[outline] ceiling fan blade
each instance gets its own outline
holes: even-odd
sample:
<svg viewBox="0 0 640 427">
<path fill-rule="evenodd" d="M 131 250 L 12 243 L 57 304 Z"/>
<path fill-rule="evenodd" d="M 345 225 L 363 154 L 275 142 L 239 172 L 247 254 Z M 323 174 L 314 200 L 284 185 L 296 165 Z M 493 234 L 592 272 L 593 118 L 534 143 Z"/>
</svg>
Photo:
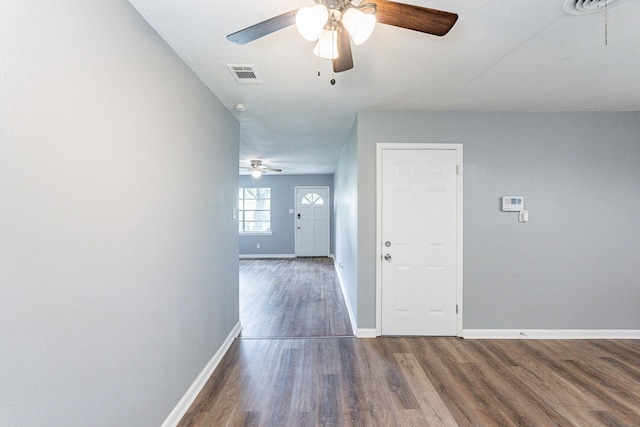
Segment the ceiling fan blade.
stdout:
<svg viewBox="0 0 640 427">
<path fill-rule="evenodd" d="M 333 69 L 336 73 L 345 71 L 349 70 L 353 68 L 353 61 L 350 41 L 350 37 L 348 33 L 342 24 L 343 23 L 338 22 L 338 27 L 339 29 L 338 34 L 337 45 L 337 49 L 339 56 L 333 60 Z"/>
<path fill-rule="evenodd" d="M 458 14 L 423 7 L 394 2 L 386 0 L 367 0 L 367 3 L 375 3 L 377 8 L 376 15 L 377 22 L 439 36 L 444 36 L 453 26 L 458 18 Z"/>
<path fill-rule="evenodd" d="M 270 168 L 262 168 L 262 170 L 267 171 L 267 170 L 269 171 L 278 172 L 282 172 L 282 169 Z"/>
<path fill-rule="evenodd" d="M 240 45 L 245 44 L 267 35 L 295 24 L 295 16 L 297 9 L 289 12 L 279 15 L 228 35 L 226 38 L 230 41 Z"/>
</svg>

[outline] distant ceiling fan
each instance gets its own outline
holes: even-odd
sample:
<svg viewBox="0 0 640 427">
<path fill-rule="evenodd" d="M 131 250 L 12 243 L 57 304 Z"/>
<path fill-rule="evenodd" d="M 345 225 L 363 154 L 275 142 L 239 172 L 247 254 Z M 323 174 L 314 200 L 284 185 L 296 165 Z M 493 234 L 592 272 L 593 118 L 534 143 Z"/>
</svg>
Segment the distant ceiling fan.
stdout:
<svg viewBox="0 0 640 427">
<path fill-rule="evenodd" d="M 255 178 L 259 177 L 267 171 L 282 172 L 282 169 L 273 168 L 269 168 L 262 164 L 262 160 L 250 160 L 250 165 L 252 166 L 247 167 L 241 166 L 240 169 L 245 170 L 251 171 L 251 175 Z"/>
<path fill-rule="evenodd" d="M 354 5 L 351 0 L 316 0 L 316 5 L 287 12 L 228 35 L 227 39 L 237 44 L 245 44 L 294 24 L 305 39 L 318 42 L 313 52 L 319 57 L 333 60 L 334 73 L 341 72 L 353 68 L 350 37 L 356 46 L 366 41 L 374 29 L 376 22 L 439 36 L 447 34 L 457 20 L 458 14 L 386 0 L 364 0 L 359 5 Z"/>
</svg>

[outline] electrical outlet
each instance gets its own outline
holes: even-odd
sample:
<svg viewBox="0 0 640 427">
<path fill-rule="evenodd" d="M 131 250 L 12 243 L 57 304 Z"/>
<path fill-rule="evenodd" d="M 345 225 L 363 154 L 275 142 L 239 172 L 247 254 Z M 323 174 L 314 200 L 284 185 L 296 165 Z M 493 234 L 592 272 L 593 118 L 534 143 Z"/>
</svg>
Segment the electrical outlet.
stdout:
<svg viewBox="0 0 640 427">
<path fill-rule="evenodd" d="M 260 245 L 259 242 L 257 245 L 257 249 L 260 249 Z"/>
</svg>

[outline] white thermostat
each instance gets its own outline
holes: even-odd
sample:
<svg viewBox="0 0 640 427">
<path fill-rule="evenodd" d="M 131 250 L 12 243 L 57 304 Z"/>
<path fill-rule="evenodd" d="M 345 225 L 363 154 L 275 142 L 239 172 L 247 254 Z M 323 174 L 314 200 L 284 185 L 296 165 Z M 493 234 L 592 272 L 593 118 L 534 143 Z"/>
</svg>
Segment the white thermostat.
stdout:
<svg viewBox="0 0 640 427">
<path fill-rule="evenodd" d="M 524 196 L 502 196 L 502 210 L 505 212 L 519 212 L 524 210 Z"/>
</svg>

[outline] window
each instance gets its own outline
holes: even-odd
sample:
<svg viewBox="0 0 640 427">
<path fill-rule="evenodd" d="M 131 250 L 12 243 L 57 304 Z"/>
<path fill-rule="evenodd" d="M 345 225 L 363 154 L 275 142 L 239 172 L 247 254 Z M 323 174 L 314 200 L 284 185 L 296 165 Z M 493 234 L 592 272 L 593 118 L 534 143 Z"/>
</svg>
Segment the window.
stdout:
<svg viewBox="0 0 640 427">
<path fill-rule="evenodd" d="M 304 197 L 301 202 L 302 205 L 308 204 L 323 205 L 323 201 L 322 197 L 315 193 L 309 193 L 304 196 Z"/>
<path fill-rule="evenodd" d="M 270 233 L 270 188 L 239 188 L 239 233 Z"/>
</svg>

